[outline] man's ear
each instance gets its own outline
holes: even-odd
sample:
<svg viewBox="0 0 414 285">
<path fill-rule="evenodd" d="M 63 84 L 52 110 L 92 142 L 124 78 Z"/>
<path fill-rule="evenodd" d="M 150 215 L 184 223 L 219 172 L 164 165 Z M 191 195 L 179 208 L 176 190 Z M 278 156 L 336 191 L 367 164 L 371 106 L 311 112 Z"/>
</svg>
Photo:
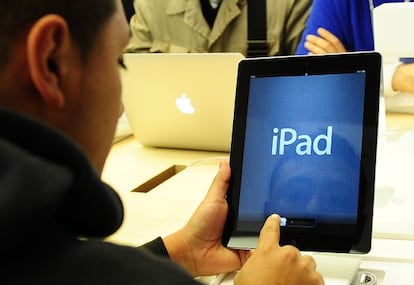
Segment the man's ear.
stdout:
<svg viewBox="0 0 414 285">
<path fill-rule="evenodd" d="M 27 49 L 28 66 L 32 80 L 38 91 L 45 103 L 54 108 L 59 109 L 63 107 L 65 102 L 64 93 L 62 89 L 62 78 L 68 69 L 67 65 L 70 59 L 68 57 L 70 53 L 70 37 L 68 25 L 64 19 L 57 15 L 47 15 L 38 20 L 31 28 L 28 36 Z"/>
</svg>

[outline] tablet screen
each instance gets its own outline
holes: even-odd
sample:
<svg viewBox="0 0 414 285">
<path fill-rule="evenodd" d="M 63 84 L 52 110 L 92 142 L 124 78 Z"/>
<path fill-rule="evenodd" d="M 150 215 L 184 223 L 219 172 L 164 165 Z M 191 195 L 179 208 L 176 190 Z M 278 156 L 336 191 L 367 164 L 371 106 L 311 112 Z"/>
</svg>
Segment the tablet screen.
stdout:
<svg viewBox="0 0 414 285">
<path fill-rule="evenodd" d="M 266 60 L 250 60 L 240 65 L 239 84 L 237 95 L 236 108 L 231 158 L 232 170 L 232 181 L 229 191 L 232 225 L 232 232 L 234 247 L 256 247 L 253 245 L 243 246 L 245 240 L 238 246 L 241 237 L 253 238 L 257 236 L 267 216 L 276 213 L 281 216 L 282 242 L 295 245 L 302 249 L 348 252 L 359 239 L 363 223 L 367 223 L 363 208 L 367 205 L 372 208 L 375 158 L 376 140 L 376 118 L 378 114 L 379 80 L 379 70 L 372 69 L 370 56 L 363 54 L 369 58 L 367 66 L 361 65 L 361 58 L 348 58 L 349 62 L 359 60 L 358 64 L 338 68 L 329 63 L 336 58 L 328 57 L 290 57 L 291 64 L 287 63 L 286 58 L 270 58 Z M 333 238 L 337 239 L 338 244 L 326 243 Z M 377 80 L 377 87 L 370 82 Z M 368 88 L 367 82 L 375 88 Z M 342 57 L 335 61 L 343 61 Z M 367 170 L 361 168 L 369 166 Z"/>
</svg>

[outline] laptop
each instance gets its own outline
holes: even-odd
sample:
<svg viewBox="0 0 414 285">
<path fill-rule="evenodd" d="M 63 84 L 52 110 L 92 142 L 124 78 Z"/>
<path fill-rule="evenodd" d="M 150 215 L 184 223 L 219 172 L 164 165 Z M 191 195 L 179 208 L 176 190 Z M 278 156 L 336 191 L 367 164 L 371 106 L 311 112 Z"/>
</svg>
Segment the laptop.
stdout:
<svg viewBox="0 0 414 285">
<path fill-rule="evenodd" d="M 414 19 L 414 2 L 396 2 L 394 3 L 385 3 L 378 6 L 373 10 L 373 25 L 375 48 L 376 51 L 380 52 L 385 60 L 389 58 L 414 58 L 414 39 L 413 35 Z"/>
<path fill-rule="evenodd" d="M 388 82 L 396 64 L 401 63 L 414 63 L 414 39 L 413 35 L 414 19 L 414 2 L 396 2 L 394 3 L 385 3 L 378 6 L 373 10 L 373 26 L 375 50 L 381 53 L 384 65 L 384 82 Z M 385 96 L 385 103 L 383 107 L 388 111 L 393 112 L 414 113 L 414 96 L 412 93 L 400 92 L 391 96 Z M 385 130 L 385 117 L 382 123 L 382 133 Z M 385 116 L 385 110 L 380 113 L 384 118 Z"/>
<path fill-rule="evenodd" d="M 128 70 L 122 72 L 121 76 L 123 87 L 123 100 L 125 112 L 135 137 L 141 145 L 168 148 L 203 150 L 228 152 L 230 148 L 234 107 L 235 90 L 238 64 L 244 56 L 238 53 L 170 53 L 148 54 L 128 53 L 123 56 Z"/>
</svg>

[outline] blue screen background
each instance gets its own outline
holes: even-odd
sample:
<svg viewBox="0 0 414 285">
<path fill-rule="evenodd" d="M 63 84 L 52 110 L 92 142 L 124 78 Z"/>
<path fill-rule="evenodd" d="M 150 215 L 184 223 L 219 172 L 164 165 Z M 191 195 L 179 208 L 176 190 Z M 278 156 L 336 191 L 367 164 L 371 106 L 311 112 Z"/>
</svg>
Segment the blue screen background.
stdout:
<svg viewBox="0 0 414 285">
<path fill-rule="evenodd" d="M 271 213 L 277 213 L 285 217 L 309 218 L 325 222 L 334 221 L 348 223 L 354 223 L 357 216 L 359 185 L 361 144 L 362 138 L 365 83 L 365 72 L 343 74 L 265 77 L 251 77 L 246 126 L 244 156 L 242 170 L 239 209 L 239 228 L 245 221 L 261 221 Z M 321 134 L 327 135 L 327 126 L 332 126 L 332 142 L 330 155 L 317 155 L 313 152 L 309 155 L 296 155 L 295 146 L 286 146 L 284 155 L 272 155 L 273 129 L 292 128 L 300 135 L 306 135 L 312 139 Z"/>
</svg>

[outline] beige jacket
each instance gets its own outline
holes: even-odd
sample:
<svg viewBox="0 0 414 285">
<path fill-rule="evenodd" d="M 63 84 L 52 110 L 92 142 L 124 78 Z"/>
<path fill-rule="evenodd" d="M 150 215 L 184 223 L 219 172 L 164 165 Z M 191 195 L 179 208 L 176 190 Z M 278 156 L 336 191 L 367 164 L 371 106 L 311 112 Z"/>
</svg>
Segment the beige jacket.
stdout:
<svg viewBox="0 0 414 285">
<path fill-rule="evenodd" d="M 130 25 L 132 37 L 126 51 L 131 52 L 239 52 L 246 55 L 247 49 L 247 0 L 223 0 L 212 30 L 204 19 L 199 0 L 135 0 L 134 6 L 136 13 L 131 19 Z M 279 55 L 294 54 L 307 20 L 312 2 L 311 0 L 267 0 L 267 34 L 269 45 L 269 55 Z"/>
</svg>

